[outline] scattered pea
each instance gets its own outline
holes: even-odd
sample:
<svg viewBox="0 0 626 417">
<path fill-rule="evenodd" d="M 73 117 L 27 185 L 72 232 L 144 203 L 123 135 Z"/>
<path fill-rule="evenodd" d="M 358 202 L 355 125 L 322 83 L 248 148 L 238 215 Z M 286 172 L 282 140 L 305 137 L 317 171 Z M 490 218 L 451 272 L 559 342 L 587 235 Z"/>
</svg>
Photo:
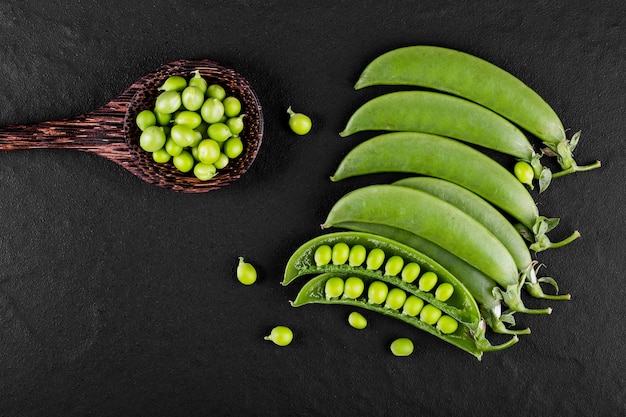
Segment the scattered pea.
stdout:
<svg viewBox="0 0 626 417">
<path fill-rule="evenodd" d="M 332 250 L 330 246 L 326 245 L 320 245 L 316 250 L 314 254 L 314 259 L 317 266 L 327 265 L 331 262 L 332 254 Z"/>
<path fill-rule="evenodd" d="M 441 301 L 446 301 L 451 297 L 454 292 L 454 287 L 449 283 L 445 282 L 440 284 L 437 288 L 435 292 L 435 298 Z"/>
<path fill-rule="evenodd" d="M 393 255 L 387 261 L 385 265 L 385 274 L 389 275 L 394 276 L 398 275 L 402 270 L 404 265 L 404 260 L 401 256 Z"/>
<path fill-rule="evenodd" d="M 331 260 L 334 265 L 342 265 L 346 263 L 349 257 L 350 248 L 346 243 L 342 242 L 338 242 L 333 246 Z"/>
<path fill-rule="evenodd" d="M 256 282 L 257 278 L 257 272 L 255 268 L 251 263 L 245 262 L 243 257 L 239 257 L 239 262 L 236 270 L 236 274 L 237 278 L 242 284 L 246 285 L 250 285 Z"/>
<path fill-rule="evenodd" d="M 431 271 L 427 271 L 420 277 L 418 285 L 420 290 L 427 292 L 432 290 L 435 286 L 437 283 L 438 279 L 437 275 L 433 272 Z"/>
<path fill-rule="evenodd" d="M 291 107 L 286 110 L 289 115 L 289 126 L 293 132 L 299 135 L 306 135 L 311 130 L 312 124 L 311 119 L 307 116 L 301 113 L 297 113 L 293 111 Z"/>
<path fill-rule="evenodd" d="M 364 329 L 367 325 L 367 320 L 363 315 L 358 312 L 351 312 L 348 317 L 348 321 L 351 326 L 356 329 Z"/>
<path fill-rule="evenodd" d="M 408 283 L 411 283 L 415 281 L 419 275 L 421 270 L 420 265 L 414 262 L 408 262 L 404 267 L 401 273 L 401 276 L 404 281 Z"/>
<path fill-rule="evenodd" d="M 406 292 L 399 288 L 392 288 L 388 293 L 385 302 L 385 307 L 395 310 L 402 308 L 407 298 Z"/>
<path fill-rule="evenodd" d="M 403 306 L 402 314 L 404 314 L 412 317 L 416 317 L 421 311 L 424 305 L 424 301 L 420 298 L 410 294 L 407 298 Z"/>
<path fill-rule="evenodd" d="M 366 265 L 367 269 L 373 270 L 377 270 L 383 265 L 385 258 L 385 254 L 383 250 L 379 248 L 374 248 L 368 253 L 366 260 Z"/>
<path fill-rule="evenodd" d="M 339 297 L 343 294 L 344 290 L 344 282 L 342 278 L 334 277 L 327 280 L 325 286 L 325 295 L 327 299 L 335 298 Z"/>
<path fill-rule="evenodd" d="M 422 309 L 420 313 L 420 320 L 428 324 L 433 325 L 438 321 L 442 314 L 441 310 L 434 306 L 430 304 L 426 304 Z"/>
<path fill-rule="evenodd" d="M 369 285 L 368 290 L 368 302 L 372 304 L 382 304 L 386 300 L 388 292 L 388 286 L 384 282 L 380 281 L 374 281 Z"/>
<path fill-rule="evenodd" d="M 393 341 L 390 346 L 391 352 L 396 356 L 408 356 L 412 354 L 414 350 L 414 346 L 412 341 L 407 338 L 398 338 Z"/>
<path fill-rule="evenodd" d="M 349 265 L 354 267 L 362 265 L 365 261 L 366 257 L 366 248 L 362 245 L 358 244 L 353 246 L 350 250 L 348 261 Z"/>
<path fill-rule="evenodd" d="M 345 280 L 344 286 L 344 297 L 352 299 L 355 299 L 361 296 L 364 290 L 365 286 L 363 280 L 357 277 L 350 277 Z"/>
<path fill-rule="evenodd" d="M 289 327 L 283 326 L 275 326 L 271 331 L 269 335 L 264 337 L 264 339 L 274 342 L 277 346 L 285 346 L 289 345 L 292 341 L 294 336 L 292 331 Z"/>
<path fill-rule="evenodd" d="M 436 324 L 436 328 L 440 331 L 445 334 L 451 334 L 455 332 L 458 328 L 458 322 L 453 318 L 446 315 L 442 315 L 438 320 Z"/>
</svg>

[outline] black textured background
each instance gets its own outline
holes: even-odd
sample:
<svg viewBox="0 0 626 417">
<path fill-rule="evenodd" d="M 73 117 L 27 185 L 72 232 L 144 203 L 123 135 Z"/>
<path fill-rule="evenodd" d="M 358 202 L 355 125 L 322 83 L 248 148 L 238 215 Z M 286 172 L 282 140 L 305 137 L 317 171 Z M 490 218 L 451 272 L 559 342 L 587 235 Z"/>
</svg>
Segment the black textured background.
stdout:
<svg viewBox="0 0 626 417">
<path fill-rule="evenodd" d="M 177 194 L 146 184 L 110 161 L 74 150 L 0 152 L 0 416 L 334 416 L 353 415 L 498 416 L 623 416 L 626 412 L 624 221 L 626 6 L 622 0 L 571 3 L 566 1 L 314 1 L 62 1 L 6 0 L 0 3 L 0 125 L 58 119 L 87 112 L 109 101 L 145 73 L 168 61 L 184 58 L 211 58 L 247 76 L 265 108 L 266 134 L 259 156 L 246 176 L 225 189 L 200 195 Z M 570 302 L 539 303 L 529 299 L 530 306 L 552 304 L 555 313 L 548 317 L 518 316 L 520 324 L 531 326 L 533 333 L 508 351 L 486 354 L 481 362 L 435 338 L 386 318 L 369 315 L 370 327 L 359 332 L 346 325 L 347 308 L 328 306 L 289 307 L 299 285 L 282 287 L 279 283 L 286 258 L 304 241 L 322 233 L 319 227 L 334 201 L 361 182 L 331 183 L 328 178 L 344 154 L 367 135 L 342 139 L 337 135 L 352 112 L 378 90 L 353 91 L 352 87 L 362 69 L 373 57 L 393 48 L 416 44 L 442 45 L 475 54 L 509 70 L 539 92 L 562 117 L 565 126 L 583 133 L 576 157 L 581 164 L 601 159 L 603 169 L 562 178 L 537 199 L 542 213 L 563 219 L 555 239 L 578 228 L 583 237 L 566 248 L 538 255 L 565 291 L 573 294 Z M 288 132 L 286 110 L 289 105 L 313 117 L 314 130 L 301 138 Z M 234 273 L 238 255 L 255 264 L 261 276 L 256 286 L 245 287 L 236 282 Z M 276 323 L 292 326 L 297 337 L 291 346 L 281 349 L 262 339 Z M 390 340 L 407 335 L 416 342 L 416 352 L 408 358 L 396 358 L 387 351 Z"/>
</svg>

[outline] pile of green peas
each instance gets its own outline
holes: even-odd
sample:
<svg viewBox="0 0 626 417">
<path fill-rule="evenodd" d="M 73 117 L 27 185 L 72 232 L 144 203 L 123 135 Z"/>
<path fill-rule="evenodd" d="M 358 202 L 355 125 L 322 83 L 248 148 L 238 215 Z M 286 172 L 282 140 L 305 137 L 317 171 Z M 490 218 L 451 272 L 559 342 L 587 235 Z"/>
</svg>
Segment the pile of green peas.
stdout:
<svg viewBox="0 0 626 417">
<path fill-rule="evenodd" d="M 458 327 L 458 322 L 453 318 L 445 314 L 438 308 L 411 294 L 407 294 L 403 289 L 391 286 L 380 280 L 371 281 L 366 290 L 364 281 L 358 277 L 349 277 L 345 279 L 336 276 L 330 278 L 326 281 L 324 289 L 326 299 L 330 300 L 341 297 L 351 299 L 358 299 L 362 297 L 370 304 L 382 306 L 387 309 L 394 310 L 411 317 L 417 317 L 426 324 L 434 326 L 441 332 L 445 334 L 454 333 Z"/>
<path fill-rule="evenodd" d="M 241 113 L 242 105 L 239 99 L 228 94 L 220 84 L 211 84 L 197 71 L 192 71 L 193 76 L 189 80 L 179 75 L 169 76 L 161 86 L 153 109 L 145 109 L 139 112 L 135 121 L 141 131 L 140 140 L 140 148 L 151 153 L 154 161 L 158 163 L 166 163 L 171 160 L 178 170 L 185 173 L 192 172 L 199 179 L 203 181 L 211 179 L 233 159 L 238 157 L 243 152 L 244 146 L 240 134 L 245 127 L 243 119 L 245 115 Z"/>
<path fill-rule="evenodd" d="M 374 248 L 369 251 L 362 245 L 358 244 L 351 247 L 342 241 L 331 246 L 323 244 L 317 247 L 314 253 L 314 260 L 317 266 L 327 265 L 331 263 L 335 265 L 342 265 L 347 264 L 353 267 L 364 267 L 370 270 L 377 270 L 386 275 L 393 276 L 400 276 L 406 283 L 414 283 L 417 279 L 417 287 L 424 292 L 430 292 L 434 290 L 435 299 L 445 302 L 454 294 L 454 288 L 450 283 L 444 282 L 438 284 L 439 277 L 432 271 L 426 271 L 422 273 L 420 265 L 414 262 L 406 262 L 402 257 L 395 255 L 388 257 L 382 249 Z"/>
</svg>

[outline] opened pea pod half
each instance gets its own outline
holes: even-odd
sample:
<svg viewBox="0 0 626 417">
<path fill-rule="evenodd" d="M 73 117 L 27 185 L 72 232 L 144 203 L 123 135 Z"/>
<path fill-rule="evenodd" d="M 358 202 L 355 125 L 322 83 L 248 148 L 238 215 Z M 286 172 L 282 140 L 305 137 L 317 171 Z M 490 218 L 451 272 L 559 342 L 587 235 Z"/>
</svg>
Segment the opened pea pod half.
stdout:
<svg viewBox="0 0 626 417">
<path fill-rule="evenodd" d="M 320 274 L 306 282 L 291 305 L 297 307 L 309 304 L 330 304 L 355 306 L 397 319 L 429 333 L 481 359 L 483 352 L 501 350 L 506 349 L 518 341 L 517 335 L 501 345 L 492 345 L 485 337 L 485 321 L 480 321 L 477 326 L 467 324 L 459 321 L 436 307 L 402 288 L 393 285 L 380 277 L 376 278 L 365 273 L 357 274 L 347 272 L 331 273 Z"/>
</svg>

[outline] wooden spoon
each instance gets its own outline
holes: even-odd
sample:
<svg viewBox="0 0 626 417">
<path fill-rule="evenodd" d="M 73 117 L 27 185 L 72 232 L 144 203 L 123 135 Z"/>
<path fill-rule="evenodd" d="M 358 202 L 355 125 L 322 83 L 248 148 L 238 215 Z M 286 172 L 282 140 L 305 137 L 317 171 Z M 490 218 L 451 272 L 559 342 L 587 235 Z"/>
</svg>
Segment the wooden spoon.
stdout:
<svg viewBox="0 0 626 417">
<path fill-rule="evenodd" d="M 258 99 L 246 79 L 232 69 L 226 68 L 210 60 L 178 60 L 164 65 L 133 83 L 128 89 L 105 105 L 96 110 L 73 118 L 22 125 L 13 125 L 0 128 L 0 151 L 18 150 L 42 148 L 73 149 L 97 154 L 114 162 L 148 183 L 176 191 L 192 193 L 205 192 L 223 187 L 242 176 L 253 162 L 261 145 L 263 134 L 263 120 L 262 109 Z M 170 75 L 180 75 L 188 79 L 196 69 L 210 84 L 216 83 L 224 87 L 228 94 L 233 95 L 241 100 L 245 126 L 240 135 L 244 144 L 244 151 L 239 157 L 234 159 L 211 180 L 201 181 L 192 174 L 179 172 L 171 162 L 163 164 L 154 162 L 151 155 L 139 147 L 140 131 L 135 122 L 136 115 L 143 109 L 152 109 L 158 93 L 158 88 Z"/>
</svg>

